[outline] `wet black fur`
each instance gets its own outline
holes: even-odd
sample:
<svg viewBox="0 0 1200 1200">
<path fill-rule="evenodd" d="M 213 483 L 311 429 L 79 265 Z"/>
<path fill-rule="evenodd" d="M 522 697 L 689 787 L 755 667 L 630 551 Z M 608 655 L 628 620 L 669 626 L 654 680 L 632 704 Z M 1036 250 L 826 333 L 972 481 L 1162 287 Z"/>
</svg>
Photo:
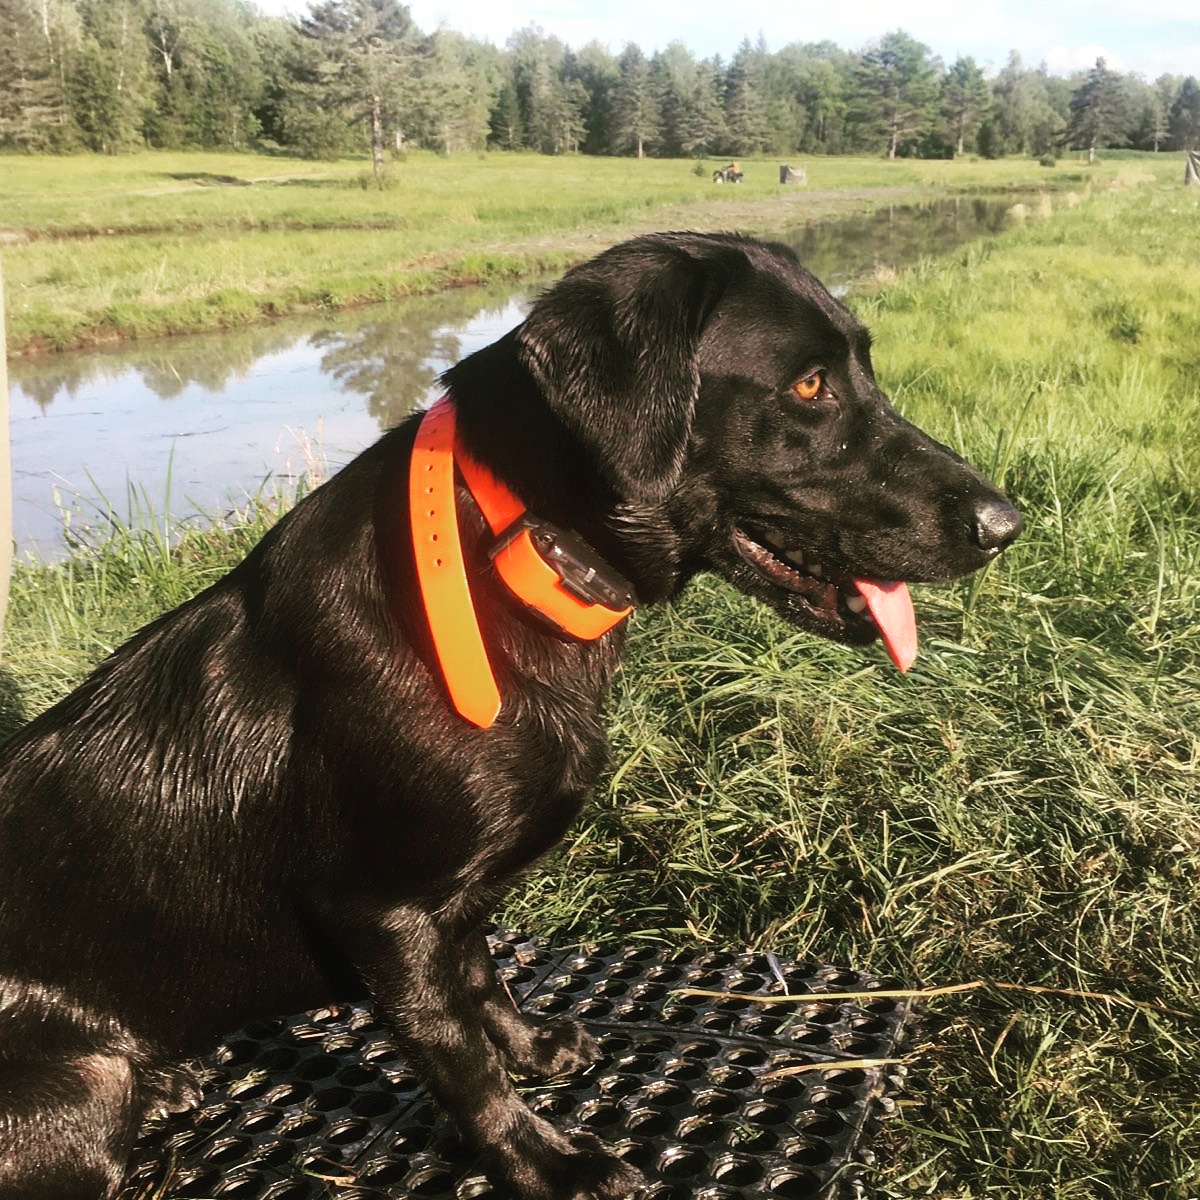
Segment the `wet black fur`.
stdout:
<svg viewBox="0 0 1200 1200">
<path fill-rule="evenodd" d="M 505 702 L 498 724 L 481 733 L 450 711 L 432 661 L 408 546 L 405 487 L 415 421 L 407 420 L 303 501 L 227 577 L 135 635 L 71 694 L 15 735 L 0 754 L 0 1198 L 91 1200 L 115 1194 L 134 1132 L 147 1113 L 195 1102 L 195 1088 L 179 1064 L 251 1018 L 305 1009 L 367 988 L 457 1126 L 532 1200 L 620 1198 L 638 1177 L 596 1141 L 568 1140 L 521 1104 L 508 1073 L 549 1074 L 586 1065 L 596 1049 L 572 1024 L 529 1024 L 497 989 L 478 929 L 513 877 L 565 834 L 606 758 L 602 706 L 625 639 L 624 627 L 591 644 L 559 639 L 515 607 L 484 565 L 481 520 L 464 494 L 459 499 L 479 610 Z M 463 440 L 540 514 L 582 534 L 634 583 L 642 604 L 669 599 L 699 570 L 713 569 L 815 632 L 856 642 L 875 636 L 867 621 L 840 626 L 762 576 L 733 549 L 734 525 L 810 549 L 833 574 L 939 581 L 977 569 L 1015 535 L 1020 521 L 1002 496 L 961 460 L 897 417 L 873 381 L 866 332 L 785 249 L 734 237 L 666 234 L 621 245 L 570 273 L 535 305 L 522 327 L 448 372 Z M 826 372 L 827 392 L 808 404 L 791 394 L 791 383 L 816 367 Z"/>
</svg>

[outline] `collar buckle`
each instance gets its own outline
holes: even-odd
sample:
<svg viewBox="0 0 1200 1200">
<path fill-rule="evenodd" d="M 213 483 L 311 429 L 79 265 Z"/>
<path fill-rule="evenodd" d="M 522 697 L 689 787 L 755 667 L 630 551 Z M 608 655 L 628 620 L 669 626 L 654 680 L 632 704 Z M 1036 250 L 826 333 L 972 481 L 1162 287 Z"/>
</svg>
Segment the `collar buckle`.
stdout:
<svg viewBox="0 0 1200 1200">
<path fill-rule="evenodd" d="M 494 568 L 509 590 L 527 607 L 563 633 L 586 640 L 597 638 L 628 616 L 635 602 L 632 585 L 599 555 L 582 537 L 526 511 L 496 539 L 489 551 Z"/>
</svg>

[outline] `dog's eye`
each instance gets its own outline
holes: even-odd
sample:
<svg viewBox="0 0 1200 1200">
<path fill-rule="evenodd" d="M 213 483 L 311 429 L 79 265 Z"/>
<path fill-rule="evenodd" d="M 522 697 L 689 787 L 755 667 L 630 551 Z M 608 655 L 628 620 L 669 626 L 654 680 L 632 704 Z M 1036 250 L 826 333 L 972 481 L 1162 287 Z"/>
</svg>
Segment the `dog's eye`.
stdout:
<svg viewBox="0 0 1200 1200">
<path fill-rule="evenodd" d="M 794 384 L 792 389 L 794 394 L 802 401 L 811 401 L 817 398 L 824 388 L 824 373 L 820 371 L 815 371 L 801 379 Z"/>
</svg>

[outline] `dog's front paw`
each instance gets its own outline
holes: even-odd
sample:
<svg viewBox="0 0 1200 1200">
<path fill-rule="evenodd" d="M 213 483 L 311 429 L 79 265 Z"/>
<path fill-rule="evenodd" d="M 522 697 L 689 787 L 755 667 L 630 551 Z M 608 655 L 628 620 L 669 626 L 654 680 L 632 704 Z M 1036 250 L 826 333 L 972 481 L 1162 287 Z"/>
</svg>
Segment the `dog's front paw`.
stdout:
<svg viewBox="0 0 1200 1200">
<path fill-rule="evenodd" d="M 635 1200 L 642 1192 L 645 1182 L 640 1172 L 619 1158 L 598 1139 L 587 1133 L 573 1133 L 565 1142 L 566 1148 L 561 1149 L 552 1142 L 546 1144 L 536 1153 L 526 1157 L 512 1175 L 512 1180 L 525 1200 Z"/>
<path fill-rule="evenodd" d="M 198 1107 L 203 1095 L 202 1087 L 194 1069 L 186 1064 L 162 1070 L 150 1078 L 148 1090 L 150 1094 L 147 1115 L 163 1118 L 175 1113 L 180 1113 Z"/>
<path fill-rule="evenodd" d="M 578 1072 L 601 1059 L 603 1054 L 597 1042 L 576 1022 L 566 1019 L 544 1021 L 532 1019 L 508 1007 L 491 1012 L 487 1027 L 489 1036 L 501 1054 L 506 1068 L 513 1075 L 522 1078 L 546 1078 Z"/>
<path fill-rule="evenodd" d="M 576 1022 L 564 1019 L 531 1025 L 529 1041 L 520 1054 L 512 1058 L 512 1065 L 520 1074 L 544 1078 L 576 1073 L 598 1061 L 604 1056 L 598 1043 Z"/>
</svg>

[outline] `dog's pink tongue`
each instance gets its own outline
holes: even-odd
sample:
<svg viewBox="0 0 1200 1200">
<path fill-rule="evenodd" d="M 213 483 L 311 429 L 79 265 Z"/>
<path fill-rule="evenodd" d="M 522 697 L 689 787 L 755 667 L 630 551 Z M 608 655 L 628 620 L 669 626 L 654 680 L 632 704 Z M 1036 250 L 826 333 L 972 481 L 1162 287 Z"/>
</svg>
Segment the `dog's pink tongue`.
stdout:
<svg viewBox="0 0 1200 1200">
<path fill-rule="evenodd" d="M 914 608 L 906 584 L 901 581 L 890 582 L 867 580 L 854 580 L 855 585 L 867 604 L 868 610 L 881 632 L 885 648 L 899 671 L 906 672 L 916 659 L 918 641 Z"/>
</svg>

